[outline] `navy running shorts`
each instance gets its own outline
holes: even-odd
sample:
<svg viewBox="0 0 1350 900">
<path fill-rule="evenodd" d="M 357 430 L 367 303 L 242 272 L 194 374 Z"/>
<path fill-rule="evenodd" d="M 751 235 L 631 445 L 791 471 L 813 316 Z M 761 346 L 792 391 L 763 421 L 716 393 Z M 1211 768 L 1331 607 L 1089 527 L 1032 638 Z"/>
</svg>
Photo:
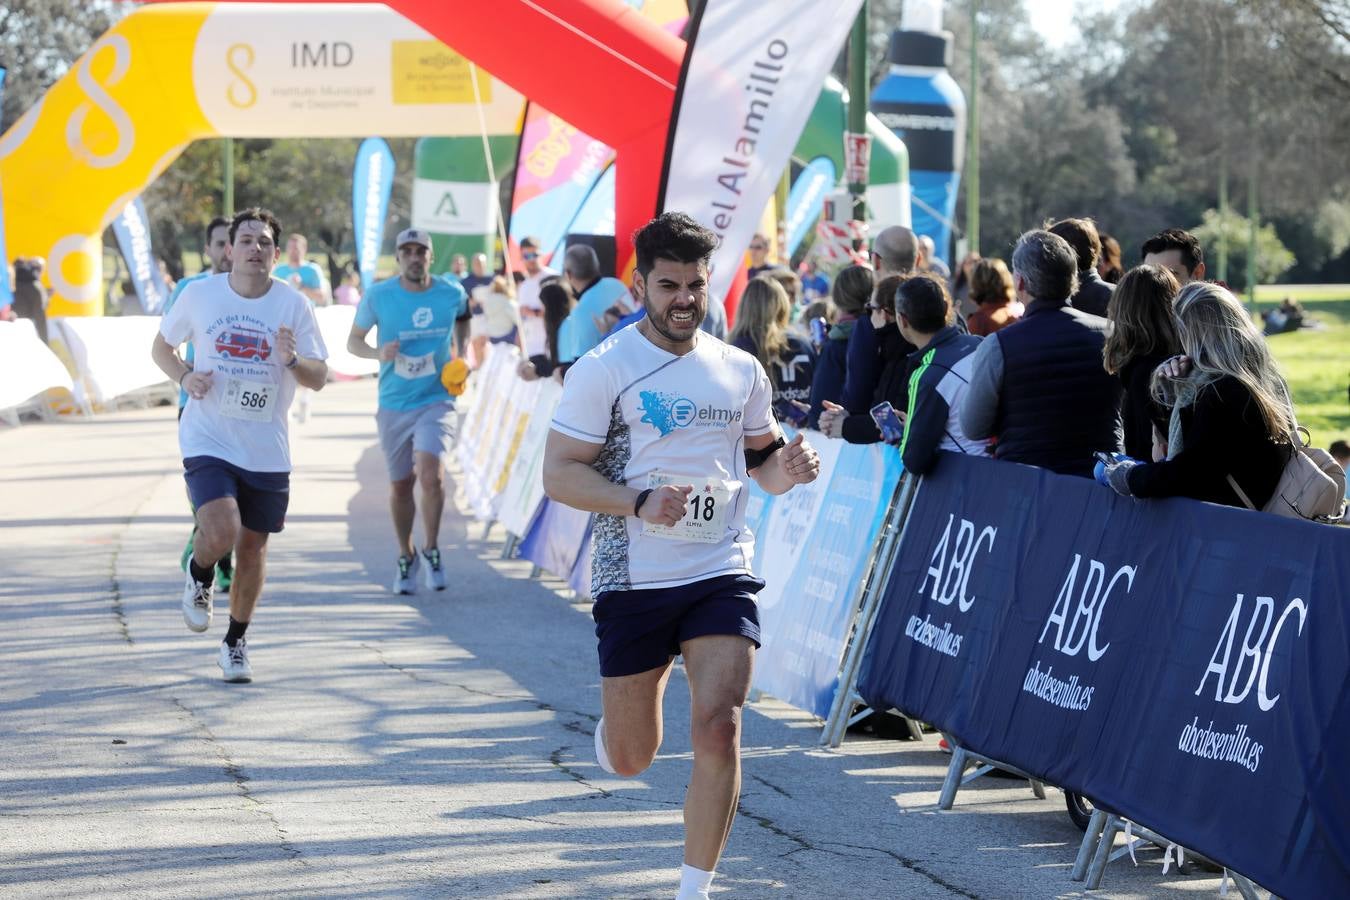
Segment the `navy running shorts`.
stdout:
<svg viewBox="0 0 1350 900">
<path fill-rule="evenodd" d="M 289 499 L 289 472 L 267 473 L 252 472 L 215 457 L 207 456 L 195 456 L 184 459 L 185 480 L 194 509 L 199 509 L 211 501 L 225 497 L 233 497 L 238 505 L 242 527 L 260 533 L 277 533 L 283 530 Z"/>
<path fill-rule="evenodd" d="M 606 591 L 597 596 L 593 608 L 602 677 L 618 677 L 636 674 L 666 665 L 671 657 L 679 655 L 682 641 L 709 635 L 740 635 L 760 647 L 760 630 L 755 596 L 764 586 L 765 582 L 748 574 L 721 576 L 670 588 Z"/>
</svg>

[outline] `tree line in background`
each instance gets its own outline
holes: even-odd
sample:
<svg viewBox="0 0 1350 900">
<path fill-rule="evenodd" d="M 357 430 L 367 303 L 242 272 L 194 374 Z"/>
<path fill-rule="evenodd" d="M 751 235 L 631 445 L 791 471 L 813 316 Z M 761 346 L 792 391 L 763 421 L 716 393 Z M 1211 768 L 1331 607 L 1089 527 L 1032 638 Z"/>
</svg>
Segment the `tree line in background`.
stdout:
<svg viewBox="0 0 1350 900">
<path fill-rule="evenodd" d="M 352 206 L 352 170 L 361 138 L 334 139 L 234 139 L 235 208 L 263 205 L 275 213 L 286 231 L 306 234 L 311 254 L 325 257 L 331 283 L 339 284 L 343 267 L 355 257 Z M 203 243 L 202 226 L 219 213 L 223 203 L 222 171 L 224 140 L 194 142 L 143 195 L 154 230 L 157 250 L 173 266 L 183 253 L 199 251 Z M 410 221 L 415 138 L 387 139 L 398 165 L 390 199 L 388 236 Z"/>
<path fill-rule="evenodd" d="M 1258 281 L 1350 282 L 1350 64 L 1350 2 L 1341 0 L 1127 0 L 1114 10 L 1079 16 L 1080 38 L 1063 48 L 1048 48 L 1030 25 L 1024 0 L 974 0 L 980 71 L 981 196 L 979 246 L 985 255 L 1007 256 L 1019 232 L 1046 220 L 1087 214 L 1121 242 L 1126 267 L 1138 261 L 1138 248 L 1146 237 L 1169 225 L 1195 230 L 1203 239 L 1213 274 L 1218 235 L 1228 235 L 1230 285 L 1245 287 L 1249 174 L 1258 173 Z M 950 0 L 944 22 L 955 37 L 951 73 L 968 93 L 970 85 L 971 0 Z M 871 0 L 874 79 L 885 77 L 887 38 L 899 19 L 902 0 Z M 1224 222 L 1218 215 L 1221 169 L 1227 168 L 1231 215 Z M 958 201 L 958 226 L 964 226 L 965 196 Z"/>
<path fill-rule="evenodd" d="M 1229 283 L 1244 286 L 1249 174 L 1256 171 L 1260 222 L 1258 280 L 1350 281 L 1350 45 L 1350 0 L 1127 0 L 1114 11 L 1080 16 L 1081 39 L 1061 48 L 1048 48 L 1029 23 L 1025 0 L 949 0 L 944 21 L 955 37 L 951 74 L 969 91 L 970 3 L 978 3 L 975 38 L 980 59 L 981 210 L 979 244 L 985 255 L 1007 255 L 1018 233 L 1046 219 L 1088 214 L 1121 242 L 1128 265 L 1145 237 L 1170 224 L 1190 228 L 1202 235 L 1212 262 L 1219 233 L 1229 235 Z M 288 229 L 307 232 L 313 252 L 327 253 L 331 268 L 338 268 L 352 253 L 350 181 L 358 140 L 235 140 L 235 205 L 269 204 Z M 0 52 L 10 69 L 0 119 L 7 129 L 127 7 L 104 0 L 9 0 L 0 10 Z M 160 251 L 174 269 L 183 252 L 200 247 L 200 227 L 222 207 L 222 142 L 209 140 L 191 146 L 144 195 Z M 899 22 L 903 0 L 870 0 L 873 80 L 885 77 L 888 34 Z M 409 219 L 414 140 L 390 140 L 400 166 L 389 208 L 393 226 Z M 1227 169 L 1231 216 L 1219 218 L 1220 171 Z M 964 196 L 958 200 L 957 227 L 964 227 Z"/>
</svg>

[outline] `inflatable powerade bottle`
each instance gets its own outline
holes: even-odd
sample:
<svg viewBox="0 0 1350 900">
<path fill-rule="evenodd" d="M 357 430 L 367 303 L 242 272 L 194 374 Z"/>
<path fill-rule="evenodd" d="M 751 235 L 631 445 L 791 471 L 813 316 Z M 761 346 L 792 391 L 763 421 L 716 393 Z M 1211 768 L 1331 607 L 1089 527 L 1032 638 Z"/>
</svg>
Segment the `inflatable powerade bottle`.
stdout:
<svg viewBox="0 0 1350 900">
<path fill-rule="evenodd" d="M 947 71 L 951 56 L 952 35 L 934 26 L 934 30 L 897 30 L 891 35 L 889 55 L 890 71 L 871 96 L 871 111 L 903 141 L 908 151 L 912 200 L 912 227 L 916 234 L 932 237 L 938 257 L 951 264 L 951 230 L 965 148 L 966 103 L 963 92 Z"/>
</svg>

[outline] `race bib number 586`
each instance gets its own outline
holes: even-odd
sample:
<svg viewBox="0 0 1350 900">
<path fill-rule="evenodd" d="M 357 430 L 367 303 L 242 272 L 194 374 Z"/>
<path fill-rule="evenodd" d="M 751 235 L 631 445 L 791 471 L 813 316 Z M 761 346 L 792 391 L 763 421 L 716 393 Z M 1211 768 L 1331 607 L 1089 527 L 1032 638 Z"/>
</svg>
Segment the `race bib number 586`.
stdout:
<svg viewBox="0 0 1350 900">
<path fill-rule="evenodd" d="M 684 517 L 673 526 L 661 526 L 644 522 L 643 534 L 663 539 L 709 543 L 718 543 L 724 535 L 731 494 L 725 483 L 718 478 L 674 475 L 662 472 L 653 472 L 649 477 L 648 487 L 655 489 L 665 485 L 694 485 L 686 500 Z"/>
<path fill-rule="evenodd" d="M 240 420 L 262 422 L 271 421 L 278 394 L 277 384 L 254 382 L 230 376 L 226 381 L 224 391 L 222 395 L 220 411 L 222 415 Z"/>
</svg>

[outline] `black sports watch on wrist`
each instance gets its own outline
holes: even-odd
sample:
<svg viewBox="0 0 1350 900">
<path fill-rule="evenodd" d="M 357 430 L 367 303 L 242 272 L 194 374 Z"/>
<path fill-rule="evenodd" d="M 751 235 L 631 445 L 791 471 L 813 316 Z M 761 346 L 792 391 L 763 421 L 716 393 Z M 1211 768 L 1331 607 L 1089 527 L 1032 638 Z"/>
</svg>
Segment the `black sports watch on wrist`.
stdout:
<svg viewBox="0 0 1350 900">
<path fill-rule="evenodd" d="M 640 510 L 643 505 L 651 494 L 653 493 L 653 489 L 648 488 L 641 491 L 637 496 L 635 502 L 633 515 L 640 518 Z"/>
</svg>

